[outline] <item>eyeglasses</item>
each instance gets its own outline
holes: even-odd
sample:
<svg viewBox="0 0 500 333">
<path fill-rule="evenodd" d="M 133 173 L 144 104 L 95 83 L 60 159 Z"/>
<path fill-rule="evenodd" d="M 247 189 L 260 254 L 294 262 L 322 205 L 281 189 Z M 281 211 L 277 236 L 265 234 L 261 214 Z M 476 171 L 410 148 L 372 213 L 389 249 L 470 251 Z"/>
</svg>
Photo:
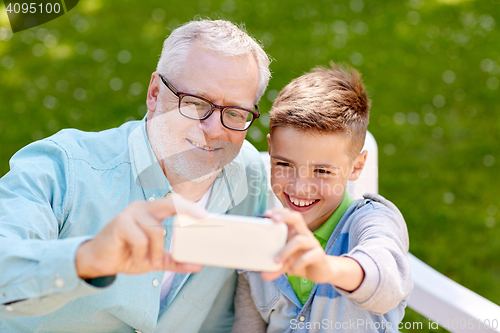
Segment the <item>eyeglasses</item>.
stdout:
<svg viewBox="0 0 500 333">
<path fill-rule="evenodd" d="M 202 97 L 186 93 L 180 92 L 160 74 L 159 75 L 162 81 L 179 99 L 178 108 L 179 112 L 185 117 L 196 120 L 206 120 L 216 109 L 220 109 L 221 118 L 221 122 L 223 126 L 229 129 L 239 131 L 244 131 L 248 129 L 256 118 L 260 116 L 259 110 L 257 105 L 254 106 L 254 110 L 251 110 L 235 106 L 219 106 Z"/>
</svg>

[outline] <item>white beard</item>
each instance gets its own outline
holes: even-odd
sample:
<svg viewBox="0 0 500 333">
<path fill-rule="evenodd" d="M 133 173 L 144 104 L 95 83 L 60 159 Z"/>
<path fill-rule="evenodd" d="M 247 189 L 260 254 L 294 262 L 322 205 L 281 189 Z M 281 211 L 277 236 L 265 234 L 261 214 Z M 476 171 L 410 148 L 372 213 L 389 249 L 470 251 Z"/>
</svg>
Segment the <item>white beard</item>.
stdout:
<svg viewBox="0 0 500 333">
<path fill-rule="evenodd" d="M 234 155 L 226 163 L 225 159 L 213 159 L 213 166 L 211 161 L 208 157 L 206 162 L 195 159 L 194 156 L 189 156 L 194 154 L 198 156 L 197 148 L 187 149 L 188 150 L 179 148 L 180 139 L 174 137 L 171 129 L 173 120 L 169 119 L 169 112 L 179 112 L 176 110 L 172 110 L 163 113 L 154 117 L 148 121 L 148 138 L 155 154 L 161 163 L 172 172 L 188 181 L 199 183 L 203 182 L 217 175 L 224 166 L 234 158 L 239 150 L 239 146 Z M 202 133 L 187 133 L 187 137 L 201 143 L 205 141 Z M 159 98 L 157 101 L 156 112 L 166 109 L 163 104 Z M 230 142 L 223 146 L 226 154 L 231 153 L 232 148 Z M 194 122 L 197 120 L 190 120 Z"/>
</svg>

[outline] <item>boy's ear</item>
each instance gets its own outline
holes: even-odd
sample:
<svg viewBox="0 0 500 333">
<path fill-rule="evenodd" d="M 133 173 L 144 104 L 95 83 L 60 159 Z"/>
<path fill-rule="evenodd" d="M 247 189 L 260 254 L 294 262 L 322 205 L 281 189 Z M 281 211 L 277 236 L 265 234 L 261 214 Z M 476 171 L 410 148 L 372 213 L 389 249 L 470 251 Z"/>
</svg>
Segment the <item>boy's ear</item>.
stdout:
<svg viewBox="0 0 500 333">
<path fill-rule="evenodd" d="M 271 153 L 271 139 L 270 134 L 267 134 L 268 150 L 269 156 Z"/>
<path fill-rule="evenodd" d="M 358 156 L 355 160 L 353 164 L 353 170 L 349 178 L 350 181 L 354 181 L 358 179 L 365 165 L 367 156 L 368 155 L 368 151 L 364 150 Z"/>
</svg>

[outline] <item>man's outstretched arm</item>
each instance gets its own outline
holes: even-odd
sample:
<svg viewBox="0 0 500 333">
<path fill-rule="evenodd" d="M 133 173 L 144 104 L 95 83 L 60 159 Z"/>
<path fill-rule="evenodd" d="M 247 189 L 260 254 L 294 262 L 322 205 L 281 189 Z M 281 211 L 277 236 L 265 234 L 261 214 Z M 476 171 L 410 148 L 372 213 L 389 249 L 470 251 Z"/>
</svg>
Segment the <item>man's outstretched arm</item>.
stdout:
<svg viewBox="0 0 500 333">
<path fill-rule="evenodd" d="M 66 153 L 58 145 L 49 140 L 42 140 L 21 150 L 11 161 L 11 171 L 0 180 L 0 318 L 39 316 L 56 310 L 71 300 L 97 292 L 113 281 L 113 276 L 118 273 L 139 273 L 156 270 L 195 271 L 200 267 L 189 265 L 182 265 L 173 261 L 168 253 L 163 250 L 163 229 L 160 224 L 165 217 L 172 215 L 179 209 L 195 215 L 204 213 L 185 200 L 169 198 L 150 202 L 137 202 L 130 205 L 95 236 L 83 236 L 58 239 L 60 229 L 68 215 L 68 193 L 71 186 Z"/>
</svg>

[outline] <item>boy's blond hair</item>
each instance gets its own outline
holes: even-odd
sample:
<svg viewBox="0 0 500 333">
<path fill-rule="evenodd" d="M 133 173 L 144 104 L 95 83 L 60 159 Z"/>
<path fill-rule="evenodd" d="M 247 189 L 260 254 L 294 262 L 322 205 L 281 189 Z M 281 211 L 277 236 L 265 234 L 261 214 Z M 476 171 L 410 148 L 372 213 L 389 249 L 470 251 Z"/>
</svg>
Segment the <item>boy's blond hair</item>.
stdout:
<svg viewBox="0 0 500 333">
<path fill-rule="evenodd" d="M 312 71 L 293 80 L 280 92 L 273 105 L 270 112 L 270 132 L 272 137 L 273 130 L 278 127 L 289 126 L 305 131 L 313 131 L 319 133 L 347 133 L 349 151 L 346 153 L 354 160 L 360 153 L 364 143 L 369 117 L 370 100 L 368 98 L 359 72 L 346 66 L 342 67 L 332 62 L 329 67 L 316 67 Z"/>
</svg>

